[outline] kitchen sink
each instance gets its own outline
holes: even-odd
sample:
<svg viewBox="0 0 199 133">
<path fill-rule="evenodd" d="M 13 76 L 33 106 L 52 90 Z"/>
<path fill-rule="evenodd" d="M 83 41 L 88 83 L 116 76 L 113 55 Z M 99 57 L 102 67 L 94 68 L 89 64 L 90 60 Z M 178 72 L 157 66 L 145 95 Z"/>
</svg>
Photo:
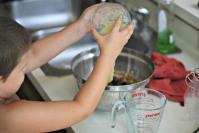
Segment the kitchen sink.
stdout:
<svg viewBox="0 0 199 133">
<path fill-rule="evenodd" d="M 4 3 L 4 5 L 8 10 L 10 17 L 14 19 L 22 25 L 27 28 L 32 38 L 32 43 L 38 40 L 48 36 L 61 30 L 66 26 L 78 19 L 81 13 L 85 8 L 89 6 L 90 3 L 96 2 L 96 0 L 83 1 L 79 0 L 22 0 L 18 1 L 12 1 Z M 72 60 L 74 56 L 83 51 L 96 47 L 98 47 L 96 42 L 91 34 L 89 33 L 79 41 L 68 48 L 51 60 L 45 65 L 41 67 L 44 72 L 49 75 L 53 75 L 60 76 L 68 74 L 71 74 L 70 65 Z M 151 49 L 148 42 L 143 41 L 140 37 L 133 35 L 125 47 L 131 48 L 139 51 L 146 54 L 150 55 Z"/>
<path fill-rule="evenodd" d="M 66 25 L 76 20 L 79 16 L 81 12 L 82 8 L 82 1 L 80 0 L 17 0 L 15 1 L 11 1 L 3 3 L 1 6 L 8 10 L 6 10 L 10 17 L 14 19 L 19 23 L 28 29 L 28 31 L 35 31 L 52 27 L 56 27 Z"/>
<path fill-rule="evenodd" d="M 75 56 L 79 53 L 83 51 L 97 47 L 98 47 L 96 42 L 93 38 L 91 34 L 92 33 L 87 33 L 82 39 L 71 46 L 49 61 L 46 65 L 42 66 L 41 69 L 48 75 L 63 76 L 61 75 L 71 74 L 70 65 L 73 58 Z M 38 31 L 32 34 L 32 42 L 34 42 L 38 40 L 48 36 L 59 31 L 63 29 L 63 27 L 59 27 L 55 28 L 43 30 Z"/>
</svg>

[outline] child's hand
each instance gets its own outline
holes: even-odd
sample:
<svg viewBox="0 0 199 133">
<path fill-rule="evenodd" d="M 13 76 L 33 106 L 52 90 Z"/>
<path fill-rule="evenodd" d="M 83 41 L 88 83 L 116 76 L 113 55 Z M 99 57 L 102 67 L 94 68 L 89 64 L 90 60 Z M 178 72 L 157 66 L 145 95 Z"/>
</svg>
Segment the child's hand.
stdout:
<svg viewBox="0 0 199 133">
<path fill-rule="evenodd" d="M 120 30 L 121 21 L 121 17 L 119 17 L 115 24 L 115 25 L 112 31 L 108 34 L 104 36 L 102 36 L 97 32 L 95 28 L 92 29 L 93 33 L 93 34 L 95 38 L 98 43 L 99 47 L 100 47 L 101 55 L 104 55 L 108 57 L 106 58 L 111 58 L 116 59 L 117 57 L 120 53 L 125 44 L 127 43 L 133 32 L 134 26 L 132 21 L 126 28 L 121 31 Z"/>
<path fill-rule="evenodd" d="M 87 28 L 85 29 L 88 33 L 89 32 L 92 30 L 92 17 L 98 8 L 104 4 L 102 3 L 98 4 L 96 4 L 92 6 L 91 6 L 84 10 L 84 11 L 81 15 L 78 21 L 81 23 L 81 27 L 83 28 Z"/>
</svg>

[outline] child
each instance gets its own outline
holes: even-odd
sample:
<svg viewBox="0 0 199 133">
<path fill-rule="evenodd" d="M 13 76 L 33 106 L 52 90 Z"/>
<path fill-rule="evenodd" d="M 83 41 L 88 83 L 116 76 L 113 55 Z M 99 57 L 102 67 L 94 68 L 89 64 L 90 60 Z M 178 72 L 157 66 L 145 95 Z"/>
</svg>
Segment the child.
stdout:
<svg viewBox="0 0 199 133">
<path fill-rule="evenodd" d="M 30 39 L 25 29 L 14 21 L 6 18 L 0 18 L 0 101 L 0 132 L 4 133 L 8 133 L 46 132 L 52 131 L 68 127 L 84 119 L 93 112 L 102 95 L 108 79 L 111 70 L 117 57 L 120 53 L 123 47 L 127 42 L 133 32 L 133 24 L 131 23 L 128 27 L 121 31 L 119 31 L 121 19 L 118 19 L 112 32 L 104 36 L 99 35 L 93 27 L 92 29 L 90 20 L 92 15 L 101 4 L 97 4 L 86 9 L 78 20 L 61 31 L 42 40 L 38 41 L 31 45 L 30 44 Z M 72 101 L 44 102 L 38 102 L 22 100 L 14 101 L 7 103 L 8 99 L 12 98 L 23 82 L 25 74 L 39 67 L 47 62 L 75 42 L 82 38 L 86 33 L 92 31 L 92 32 L 99 46 L 101 53 L 96 63 L 96 65 L 92 73 L 86 82 Z"/>
</svg>

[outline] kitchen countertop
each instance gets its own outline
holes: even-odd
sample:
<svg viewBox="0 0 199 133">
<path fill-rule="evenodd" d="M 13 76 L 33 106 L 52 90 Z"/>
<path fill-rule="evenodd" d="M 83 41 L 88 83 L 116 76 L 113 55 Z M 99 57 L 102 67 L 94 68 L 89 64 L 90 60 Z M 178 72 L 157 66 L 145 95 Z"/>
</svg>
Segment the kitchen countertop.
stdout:
<svg viewBox="0 0 199 133">
<path fill-rule="evenodd" d="M 78 91 L 77 85 L 75 79 L 73 75 L 65 76 L 60 77 L 46 76 L 40 68 L 37 69 L 28 74 L 29 79 L 31 80 L 37 90 L 43 98 L 47 101 L 70 100 L 72 100 L 75 95 Z M 167 105 L 166 105 L 161 124 L 160 125 L 159 132 L 157 133 L 191 133 L 195 130 L 197 126 L 195 125 L 194 125 L 193 121 L 188 119 L 186 116 L 186 112 L 184 107 L 180 106 L 180 104 L 174 102 L 168 101 Z M 111 129 L 110 124 L 110 114 L 108 113 L 101 112 L 97 110 L 95 112 L 86 119 L 81 122 L 77 124 L 72 126 L 73 131 L 76 133 L 102 133 L 100 132 L 107 133 L 127 133 L 127 129 L 125 123 L 126 122 L 122 115 L 119 117 L 117 119 L 116 127 Z M 197 67 L 199 67 L 199 62 L 183 50 L 181 53 L 169 55 L 171 57 L 173 57 L 183 62 L 187 70 L 192 70 Z"/>
</svg>

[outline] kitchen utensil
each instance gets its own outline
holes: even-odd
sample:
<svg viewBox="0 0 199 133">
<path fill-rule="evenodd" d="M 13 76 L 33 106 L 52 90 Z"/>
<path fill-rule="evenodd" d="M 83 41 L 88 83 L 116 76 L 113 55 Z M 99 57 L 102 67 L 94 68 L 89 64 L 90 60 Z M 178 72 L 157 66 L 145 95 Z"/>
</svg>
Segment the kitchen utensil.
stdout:
<svg viewBox="0 0 199 133">
<path fill-rule="evenodd" d="M 96 29 L 101 35 L 104 35 L 110 32 L 114 26 L 116 21 L 120 15 L 122 18 L 121 29 L 123 29 L 125 27 L 130 23 L 131 19 L 129 12 L 121 5 L 116 3 L 104 3 L 103 5 L 99 7 L 95 14 L 93 15 L 92 19 L 92 23 L 93 25 Z"/>
<path fill-rule="evenodd" d="M 111 109 L 115 102 L 120 99 L 124 99 L 127 94 L 132 90 L 139 88 L 143 88 L 148 82 L 152 75 L 154 71 L 154 66 L 150 58 L 143 54 L 134 50 L 126 48 L 124 48 L 119 56 L 116 61 L 115 66 L 115 71 L 118 71 L 126 73 L 132 74 L 134 77 L 138 82 L 132 84 L 124 85 L 115 85 L 117 86 L 107 85 L 106 87 L 102 97 L 97 107 L 99 109 L 105 111 L 111 111 Z M 82 84 L 86 81 L 92 71 L 100 52 L 98 48 L 94 48 L 87 51 L 79 53 L 72 61 L 72 66 L 71 64 L 72 71 L 77 81 L 78 87 L 81 88 Z"/>
<path fill-rule="evenodd" d="M 120 110 L 121 108 L 125 109 L 125 113 L 127 117 L 128 125 L 128 129 L 129 133 L 157 133 L 161 120 L 161 119 L 165 105 L 166 105 L 166 97 L 161 93 L 155 90 L 146 88 L 145 89 L 141 89 L 133 90 L 132 93 L 129 93 L 126 98 L 125 100 L 121 100 L 117 101 L 112 109 L 112 127 L 115 127 L 115 124 L 116 112 L 119 106 Z"/>
</svg>

